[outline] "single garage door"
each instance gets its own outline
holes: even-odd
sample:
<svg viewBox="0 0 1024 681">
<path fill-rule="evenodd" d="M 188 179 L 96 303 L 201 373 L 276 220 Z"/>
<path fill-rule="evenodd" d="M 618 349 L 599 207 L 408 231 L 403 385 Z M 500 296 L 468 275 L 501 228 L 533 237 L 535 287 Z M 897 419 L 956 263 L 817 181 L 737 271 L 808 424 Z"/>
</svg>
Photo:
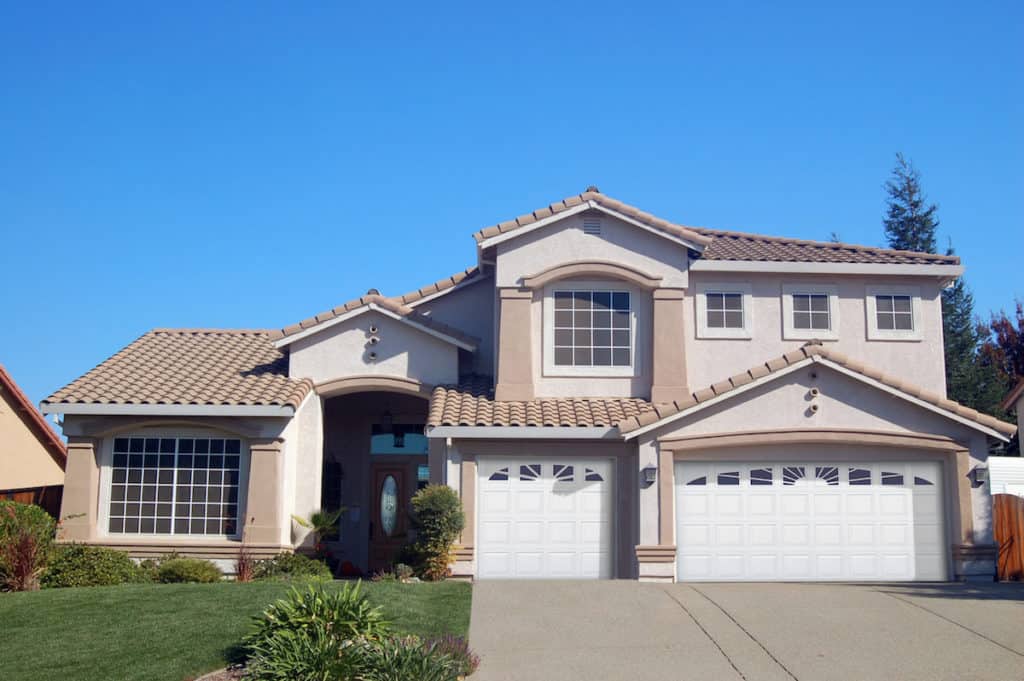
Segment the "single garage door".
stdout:
<svg viewBox="0 0 1024 681">
<path fill-rule="evenodd" d="M 676 464 L 677 568 L 679 581 L 723 580 L 728 581 L 813 580 L 946 580 L 947 554 L 945 550 L 941 466 L 938 462 L 862 463 L 750 463 L 690 462 Z"/>
<path fill-rule="evenodd" d="M 477 577 L 483 578 L 612 578 L 613 536 L 613 469 L 611 460 L 583 460 L 572 458 L 521 457 L 513 459 L 482 457 L 478 459 L 478 486 Z"/>
</svg>

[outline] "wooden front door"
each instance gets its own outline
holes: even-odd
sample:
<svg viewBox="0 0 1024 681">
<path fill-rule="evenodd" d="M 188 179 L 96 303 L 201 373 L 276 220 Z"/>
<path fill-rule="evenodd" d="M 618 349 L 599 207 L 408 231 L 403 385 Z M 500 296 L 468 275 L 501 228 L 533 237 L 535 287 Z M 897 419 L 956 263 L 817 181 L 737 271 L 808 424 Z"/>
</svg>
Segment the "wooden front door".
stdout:
<svg viewBox="0 0 1024 681">
<path fill-rule="evenodd" d="M 369 570 L 374 572 L 391 568 L 401 547 L 410 542 L 410 528 L 411 499 L 417 488 L 417 473 L 419 465 L 426 463 L 426 457 L 413 456 L 401 461 L 375 462 L 371 463 L 372 496 L 372 517 L 370 525 L 369 552 Z"/>
</svg>

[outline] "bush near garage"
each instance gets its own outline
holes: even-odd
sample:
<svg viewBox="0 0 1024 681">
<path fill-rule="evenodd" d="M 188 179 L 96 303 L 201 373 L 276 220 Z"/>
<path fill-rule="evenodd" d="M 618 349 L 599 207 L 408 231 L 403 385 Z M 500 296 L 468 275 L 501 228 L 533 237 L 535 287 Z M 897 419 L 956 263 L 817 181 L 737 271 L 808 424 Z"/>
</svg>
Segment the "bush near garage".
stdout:
<svg viewBox="0 0 1024 681">
<path fill-rule="evenodd" d="M 104 547 L 75 544 L 55 546 L 41 582 L 42 588 L 58 588 L 104 586 L 141 582 L 153 581 L 152 577 L 146 570 L 139 566 L 124 552 Z"/>
<path fill-rule="evenodd" d="M 31 591 L 39 589 L 39 581 L 48 560 L 56 526 L 52 517 L 39 506 L 4 500 L 0 504 L 0 589 L 15 591 Z"/>
<path fill-rule="evenodd" d="M 323 562 L 298 553 L 282 552 L 272 558 L 256 561 L 253 571 L 253 579 L 258 580 L 309 578 L 331 579 L 333 575 L 328 565 Z"/>
<path fill-rule="evenodd" d="M 421 575 L 426 579 L 434 581 L 445 579 L 449 573 L 449 566 L 454 560 L 453 552 L 454 544 L 465 526 L 465 518 L 461 501 L 456 492 L 446 485 L 429 485 L 416 493 L 412 498 L 413 522 L 417 532 L 417 538 L 413 547 Z"/>
<path fill-rule="evenodd" d="M 186 582 L 205 583 L 215 583 L 221 581 L 223 574 L 219 568 L 210 561 L 194 558 L 173 558 L 161 561 L 157 570 L 157 580 L 162 583 L 182 583 Z"/>
</svg>

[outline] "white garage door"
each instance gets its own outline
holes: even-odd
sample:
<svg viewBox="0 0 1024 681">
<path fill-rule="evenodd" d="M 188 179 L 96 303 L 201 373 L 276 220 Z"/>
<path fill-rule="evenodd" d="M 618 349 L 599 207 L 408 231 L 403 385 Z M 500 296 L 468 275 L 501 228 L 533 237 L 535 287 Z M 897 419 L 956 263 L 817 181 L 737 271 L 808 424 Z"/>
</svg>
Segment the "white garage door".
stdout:
<svg viewBox="0 0 1024 681">
<path fill-rule="evenodd" d="M 514 459 L 478 458 L 478 486 L 477 577 L 482 578 L 610 578 L 612 574 L 613 535 L 613 469 L 611 460 L 592 460 L 518 457 Z"/>
<path fill-rule="evenodd" d="M 798 463 L 790 464 L 685 462 L 676 465 L 677 567 L 679 581 L 723 580 L 750 581 L 793 580 L 945 580 L 946 573 L 941 466 L 936 462 L 890 463 Z"/>
</svg>

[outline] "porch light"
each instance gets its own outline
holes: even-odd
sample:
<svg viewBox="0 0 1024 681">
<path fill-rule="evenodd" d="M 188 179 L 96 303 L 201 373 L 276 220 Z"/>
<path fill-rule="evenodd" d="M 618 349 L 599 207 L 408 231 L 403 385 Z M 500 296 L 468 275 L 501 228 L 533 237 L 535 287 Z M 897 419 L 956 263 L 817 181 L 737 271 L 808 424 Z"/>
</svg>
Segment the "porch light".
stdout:
<svg viewBox="0 0 1024 681">
<path fill-rule="evenodd" d="M 988 482 L 989 478 L 989 468 L 982 466 L 977 466 L 971 470 L 970 475 L 975 486 L 981 486 Z"/>
<path fill-rule="evenodd" d="M 645 485 L 651 485 L 655 483 L 657 478 L 657 467 L 652 465 L 644 467 L 641 471 L 641 478 Z"/>
</svg>

